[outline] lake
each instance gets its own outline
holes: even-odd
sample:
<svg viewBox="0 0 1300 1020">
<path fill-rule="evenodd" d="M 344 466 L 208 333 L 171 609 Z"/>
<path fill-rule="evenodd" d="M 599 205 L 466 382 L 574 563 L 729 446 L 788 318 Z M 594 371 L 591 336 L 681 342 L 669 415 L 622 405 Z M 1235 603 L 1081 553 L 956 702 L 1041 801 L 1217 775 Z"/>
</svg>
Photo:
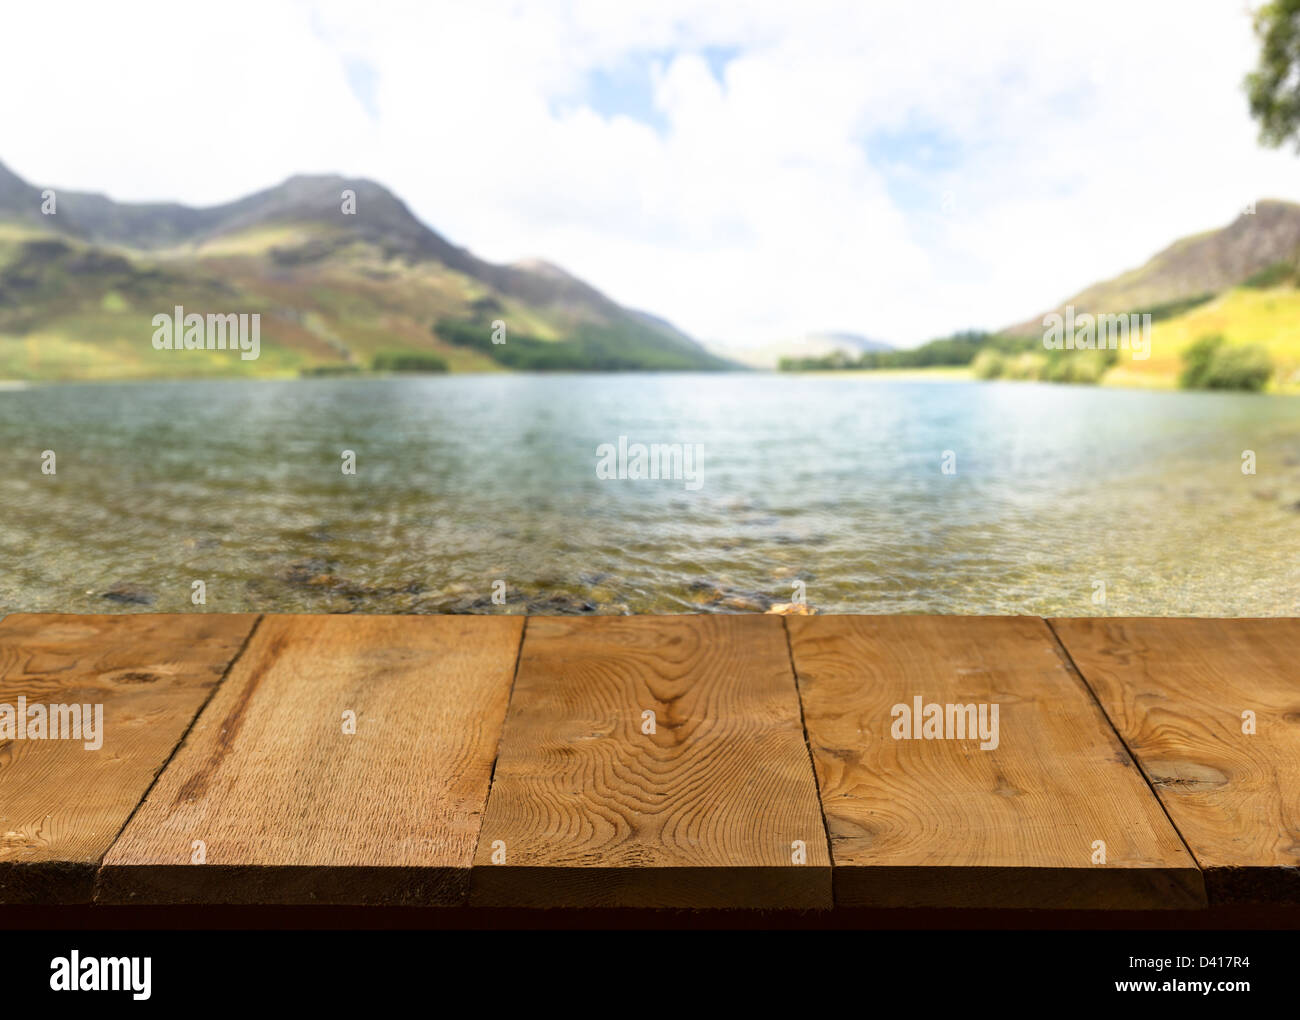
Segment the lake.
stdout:
<svg viewBox="0 0 1300 1020">
<path fill-rule="evenodd" d="M 190 611 L 194 580 L 205 582 L 207 611 L 409 612 L 742 612 L 791 601 L 801 588 L 820 612 L 1087 615 L 1300 616 L 1300 399 L 1240 394 L 1158 392 L 1025 383 L 927 382 L 854 375 L 622 374 L 614 375 L 509 375 L 72 385 L 0 390 L 0 611 Z M 635 444 L 678 444 L 698 457 L 695 479 L 598 478 L 598 447 L 618 448 L 622 436 L 631 457 Z M 1256 474 L 1242 473 L 1245 450 L 1255 451 Z M 47 449 L 55 453 L 54 474 L 41 473 Z M 344 450 L 354 454 L 356 474 L 344 474 Z"/>
</svg>

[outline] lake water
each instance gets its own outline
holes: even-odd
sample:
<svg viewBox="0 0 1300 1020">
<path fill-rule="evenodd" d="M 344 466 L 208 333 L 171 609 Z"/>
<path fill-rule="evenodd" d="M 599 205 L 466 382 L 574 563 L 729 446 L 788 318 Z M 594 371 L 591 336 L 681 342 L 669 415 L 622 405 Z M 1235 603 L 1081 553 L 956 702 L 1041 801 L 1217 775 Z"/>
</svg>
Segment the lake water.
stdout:
<svg viewBox="0 0 1300 1020">
<path fill-rule="evenodd" d="M 0 611 L 190 611 L 193 580 L 205 581 L 208 611 L 411 612 L 636 612 L 755 611 L 791 599 L 801 581 L 809 604 L 822 612 L 1167 615 L 1300 615 L 1300 399 L 1251 395 L 1148 392 L 1019 383 L 920 382 L 846 376 L 627 374 L 69 385 L 0 391 Z M 627 442 L 700 444 L 699 482 L 597 478 L 597 447 Z M 1257 474 L 1242 474 L 1243 450 L 1255 451 Z M 45 450 L 56 452 L 56 474 L 41 474 Z M 344 449 L 356 453 L 356 475 L 342 472 Z M 490 601 L 496 580 L 505 581 L 506 605 Z M 947 450 L 956 473 L 942 472 Z"/>
</svg>

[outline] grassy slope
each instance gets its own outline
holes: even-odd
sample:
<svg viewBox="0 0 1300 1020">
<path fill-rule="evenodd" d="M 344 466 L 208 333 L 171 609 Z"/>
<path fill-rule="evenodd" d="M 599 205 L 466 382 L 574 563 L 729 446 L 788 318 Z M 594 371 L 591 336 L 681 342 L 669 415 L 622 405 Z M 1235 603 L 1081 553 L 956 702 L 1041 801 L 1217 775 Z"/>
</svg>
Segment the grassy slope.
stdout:
<svg viewBox="0 0 1300 1020">
<path fill-rule="evenodd" d="M 1143 309 L 1165 309 L 1166 317 L 1157 316 L 1152 329 L 1152 355 L 1147 361 L 1136 361 L 1125 355 L 1103 378 L 1105 384 L 1171 388 L 1177 385 L 1183 351 L 1198 338 L 1220 333 L 1230 345 L 1258 345 L 1268 350 L 1276 370 L 1270 391 L 1300 393 L 1300 248 L 1300 205 L 1273 200 L 1261 200 L 1252 215 L 1242 215 L 1227 226 L 1180 239 L 1138 267 L 1088 288 L 1065 302 L 1079 310 L 1121 313 Z M 1041 316 L 1012 326 L 1006 332 L 1032 338 L 1042 336 Z M 1208 299 L 1180 311 L 1170 303 L 1188 299 Z M 1270 286 L 1256 289 L 1260 276 L 1273 278 Z"/>
<path fill-rule="evenodd" d="M 1222 334 L 1229 344 L 1257 344 L 1267 349 L 1277 368 L 1269 391 L 1300 394 L 1300 289 L 1281 287 L 1269 289 L 1233 288 L 1211 301 L 1173 318 L 1153 324 L 1151 357 L 1145 361 L 1133 360 L 1126 356 L 1104 377 L 1104 384 L 1175 388 L 1181 367 L 1181 354 L 1191 343 L 1208 334 Z"/>
<path fill-rule="evenodd" d="M 436 262 L 389 257 L 374 245 L 342 238 L 321 227 L 264 228 L 221 238 L 201 247 L 149 253 L 91 246 L 66 238 L 53 239 L 30 228 L 0 224 L 0 379 L 81 380 L 217 376 L 288 377 L 310 367 L 351 364 L 368 369 L 375 353 L 391 351 L 431 353 L 444 357 L 452 371 L 500 371 L 500 366 L 484 353 L 445 342 L 430 329 L 439 319 L 472 317 L 474 300 L 495 297 L 511 332 L 549 341 L 594 331 L 609 345 L 647 353 L 656 341 L 639 322 L 604 323 L 578 320 L 563 309 L 541 309 L 489 292 L 483 283 Z M 178 303 L 191 313 L 257 312 L 261 314 L 261 358 L 248 362 L 231 352 L 155 351 L 151 344 L 153 314 L 169 311 Z"/>
<path fill-rule="evenodd" d="M 1136 361 L 1123 351 L 1117 363 L 1103 376 L 1102 385 L 1168 389 L 1177 388 L 1184 350 L 1203 336 L 1221 334 L 1229 345 L 1258 345 L 1267 350 L 1275 365 L 1275 374 L 1267 392 L 1300 395 L 1300 288 L 1281 286 L 1266 288 L 1241 287 L 1231 289 L 1215 298 L 1172 317 L 1153 322 L 1150 358 Z M 926 368 L 829 371 L 809 374 L 855 375 L 859 377 L 939 379 L 975 379 L 970 367 L 937 366 Z M 1036 349 L 1036 340 L 1029 338 L 1031 352 Z"/>
<path fill-rule="evenodd" d="M 1217 229 L 1182 238 L 1141 266 L 1124 272 L 1112 279 L 1089 287 L 1069 302 L 1082 309 L 1141 309 L 1160 305 L 1171 299 L 1160 276 L 1161 272 L 1190 250 L 1218 234 Z"/>
</svg>

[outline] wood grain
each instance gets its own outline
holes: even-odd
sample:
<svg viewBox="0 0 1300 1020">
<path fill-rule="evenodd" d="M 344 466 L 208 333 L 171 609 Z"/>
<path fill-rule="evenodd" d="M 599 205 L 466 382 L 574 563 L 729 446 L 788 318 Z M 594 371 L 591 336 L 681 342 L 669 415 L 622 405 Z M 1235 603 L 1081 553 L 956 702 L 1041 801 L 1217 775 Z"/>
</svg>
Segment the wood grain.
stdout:
<svg viewBox="0 0 1300 1020">
<path fill-rule="evenodd" d="M 252 615 L 13 615 L 0 622 L 0 703 L 17 709 L 20 696 L 30 705 L 103 705 L 103 743 L 96 749 L 86 749 L 87 741 L 62 739 L 0 739 L 0 903 L 90 902 L 98 864 L 244 643 L 257 618 Z"/>
<path fill-rule="evenodd" d="M 462 904 L 524 624 L 518 617 L 266 616 L 243 655 L 105 861 L 97 898 L 103 902 L 322 904 Z M 194 840 L 206 845 L 206 863 L 191 863 Z M 343 733 L 344 712 L 355 712 L 355 734 Z"/>
<path fill-rule="evenodd" d="M 530 618 L 474 870 L 472 904 L 489 906 L 764 907 L 830 907 L 829 857 L 781 620 L 759 616 Z M 645 711 L 656 713 L 655 733 L 642 732 Z M 793 863 L 796 840 L 805 846 L 806 863 Z M 505 862 L 493 864 L 493 853 L 504 847 Z"/>
<path fill-rule="evenodd" d="M 1202 868 L 1212 903 L 1300 902 L 1300 621 L 1289 619 L 1059 619 L 1051 624 L 1137 759 Z M 1245 711 L 1255 713 L 1255 734 L 1243 733 Z"/>
<path fill-rule="evenodd" d="M 1204 890 L 1194 862 L 1094 700 L 1065 660 L 1045 622 L 1034 618 L 873 617 L 793 617 L 786 620 L 830 836 L 837 906 L 932 907 L 1180 908 L 1205 906 Z M 917 695 L 927 703 L 999 705 L 998 747 L 981 751 L 979 739 L 893 739 L 893 705 L 911 705 Z M 1106 864 L 1091 863 L 1097 840 L 1105 842 Z"/>
</svg>

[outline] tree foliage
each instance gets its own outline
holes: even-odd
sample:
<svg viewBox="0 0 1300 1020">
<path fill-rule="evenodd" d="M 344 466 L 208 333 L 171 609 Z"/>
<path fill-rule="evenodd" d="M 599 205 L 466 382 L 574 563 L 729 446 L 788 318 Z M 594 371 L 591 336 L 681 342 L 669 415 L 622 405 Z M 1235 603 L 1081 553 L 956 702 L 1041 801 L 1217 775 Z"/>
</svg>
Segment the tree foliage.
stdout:
<svg viewBox="0 0 1300 1020">
<path fill-rule="evenodd" d="M 1246 85 L 1252 116 L 1259 122 L 1261 142 L 1275 148 L 1292 140 L 1300 152 L 1300 0 L 1270 0 L 1255 13 L 1254 28 L 1260 44 L 1260 54 L 1257 68 L 1247 76 Z"/>
</svg>

